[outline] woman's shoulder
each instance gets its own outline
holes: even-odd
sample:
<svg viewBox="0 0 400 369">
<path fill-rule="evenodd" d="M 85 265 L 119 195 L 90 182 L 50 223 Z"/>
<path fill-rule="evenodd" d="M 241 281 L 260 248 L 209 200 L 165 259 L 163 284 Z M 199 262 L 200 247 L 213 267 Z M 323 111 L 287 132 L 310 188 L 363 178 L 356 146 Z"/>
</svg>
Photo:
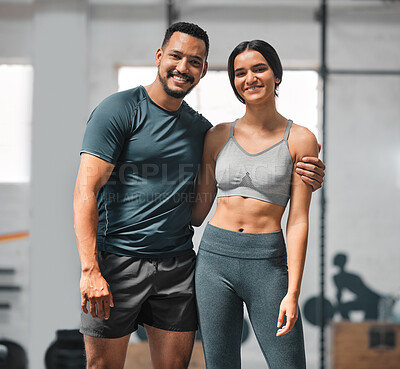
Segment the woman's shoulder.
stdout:
<svg viewBox="0 0 400 369">
<path fill-rule="evenodd" d="M 225 133 L 223 132 L 227 132 L 229 136 L 229 134 L 230 128 L 233 122 L 225 122 L 217 124 L 211 128 L 208 132 L 209 135 L 220 135 Z"/>
<path fill-rule="evenodd" d="M 292 123 L 292 125 L 289 136 L 289 140 L 293 142 L 293 143 L 302 144 L 310 144 L 317 143 L 317 140 L 315 136 L 309 129 L 304 126 L 296 124 L 297 123 Z"/>
<path fill-rule="evenodd" d="M 306 153 L 318 155 L 318 143 L 316 138 L 314 134 L 307 128 L 303 126 L 293 123 L 290 132 L 288 140 L 290 147 L 294 149 L 294 151 L 303 155 Z"/>
<path fill-rule="evenodd" d="M 214 154 L 219 152 L 225 144 L 229 138 L 232 122 L 223 122 L 225 123 L 220 123 L 216 125 L 209 130 L 206 135 L 205 142 L 205 148 L 208 152 L 214 156 Z"/>
<path fill-rule="evenodd" d="M 233 122 L 226 122 L 224 123 L 220 123 L 211 128 L 207 133 L 206 137 L 206 141 L 214 141 L 212 142 L 226 141 L 230 134 L 230 130 L 232 123 Z"/>
</svg>

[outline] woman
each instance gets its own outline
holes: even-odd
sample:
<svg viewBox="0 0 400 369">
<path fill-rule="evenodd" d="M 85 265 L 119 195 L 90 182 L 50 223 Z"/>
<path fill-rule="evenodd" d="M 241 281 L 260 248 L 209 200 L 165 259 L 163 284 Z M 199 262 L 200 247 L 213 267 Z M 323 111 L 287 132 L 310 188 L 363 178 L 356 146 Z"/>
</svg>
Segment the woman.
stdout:
<svg viewBox="0 0 400 369">
<path fill-rule="evenodd" d="M 278 56 L 273 47 L 264 41 L 256 40 L 239 44 L 230 55 L 228 63 L 228 73 L 234 92 L 240 101 L 246 105 L 245 115 L 232 123 L 222 123 L 211 129 L 206 137 L 201 171 L 197 187 L 199 201 L 193 206 L 192 225 L 200 225 L 209 211 L 214 198 L 217 193 L 217 210 L 206 228 L 200 245 L 196 267 L 196 290 L 200 329 L 202 335 L 207 369 L 240 368 L 240 350 L 243 319 L 243 302 L 246 303 L 251 323 L 262 351 L 271 369 L 299 369 L 306 368 L 302 327 L 298 311 L 298 302 L 307 246 L 309 208 L 312 190 L 311 186 L 303 182 L 294 170 L 295 164 L 305 156 L 318 156 L 318 146 L 314 135 L 304 127 L 294 124 L 276 111 L 275 98 L 282 76 L 282 67 Z M 287 224 L 286 247 L 281 228 L 281 219 L 290 197 L 290 207 Z"/>
</svg>

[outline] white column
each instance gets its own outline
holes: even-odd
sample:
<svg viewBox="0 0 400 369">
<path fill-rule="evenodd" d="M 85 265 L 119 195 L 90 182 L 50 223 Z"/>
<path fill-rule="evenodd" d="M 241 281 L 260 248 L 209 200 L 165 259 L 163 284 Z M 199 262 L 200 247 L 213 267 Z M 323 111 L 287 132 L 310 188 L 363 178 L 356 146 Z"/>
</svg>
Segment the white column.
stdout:
<svg viewBox="0 0 400 369">
<path fill-rule="evenodd" d="M 54 338 L 56 330 L 78 328 L 80 309 L 79 278 L 80 274 L 79 261 L 73 230 L 72 197 L 75 179 L 79 162 L 79 150 L 87 114 L 87 0 L 37 0 L 34 21 L 34 77 L 32 195 L 31 209 L 32 213 L 31 254 L 30 271 L 31 275 L 29 360 L 31 369 L 41 369 L 45 367 L 44 360 L 45 351 Z"/>
</svg>

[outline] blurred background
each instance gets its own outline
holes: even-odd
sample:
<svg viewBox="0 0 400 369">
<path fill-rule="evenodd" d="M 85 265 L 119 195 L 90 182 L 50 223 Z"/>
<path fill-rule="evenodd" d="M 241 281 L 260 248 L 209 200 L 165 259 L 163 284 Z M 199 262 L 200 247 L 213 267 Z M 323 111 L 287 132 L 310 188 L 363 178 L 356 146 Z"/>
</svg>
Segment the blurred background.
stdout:
<svg viewBox="0 0 400 369">
<path fill-rule="evenodd" d="M 105 97 L 117 91 L 151 83 L 155 79 L 154 56 L 170 23 L 179 20 L 197 23 L 208 32 L 210 39 L 209 72 L 186 100 L 214 124 L 235 119 L 243 113 L 243 105 L 236 100 L 230 88 L 226 71 L 227 58 L 234 47 L 243 40 L 262 39 L 272 44 L 280 56 L 285 70 L 277 102 L 280 113 L 313 131 L 322 145 L 321 156 L 327 166 L 324 188 L 313 194 L 309 246 L 300 303 L 304 322 L 308 368 L 400 369 L 400 2 L 395 0 L 47 0 L 0 0 L 0 346 L 0 356 L 15 354 L 26 368 L 45 369 L 45 354 L 61 335 L 60 330 L 76 330 L 80 323 L 80 267 L 73 229 L 72 196 L 79 163 L 79 152 L 86 122 L 91 111 Z M 259 369 L 267 367 L 247 320 L 242 348 L 243 368 Z M 196 249 L 202 232 L 201 226 L 194 235 Z M 145 340 L 139 333 L 132 336 L 133 343 Z M 15 368 L 3 360 L 1 368 Z"/>
</svg>

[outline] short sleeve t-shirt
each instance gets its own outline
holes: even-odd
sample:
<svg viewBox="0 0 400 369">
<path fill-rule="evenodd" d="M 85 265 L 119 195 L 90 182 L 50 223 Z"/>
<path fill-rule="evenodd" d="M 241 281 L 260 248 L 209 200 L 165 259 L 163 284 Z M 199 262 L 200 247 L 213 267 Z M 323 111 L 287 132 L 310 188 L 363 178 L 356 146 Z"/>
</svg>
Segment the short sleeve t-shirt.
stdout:
<svg viewBox="0 0 400 369">
<path fill-rule="evenodd" d="M 152 101 L 143 86 L 114 94 L 103 100 L 90 116 L 84 136 L 81 153 L 89 153 L 115 165 L 114 169 L 108 181 L 98 192 L 97 199 L 99 214 L 99 224 L 97 238 L 98 250 L 127 256 L 146 257 L 168 257 L 182 255 L 192 250 L 192 239 L 193 231 L 190 225 L 191 205 L 194 199 L 193 186 L 201 161 L 205 134 L 211 125 L 207 120 L 191 108 L 183 101 L 179 109 L 173 112 L 165 110 Z"/>
</svg>

